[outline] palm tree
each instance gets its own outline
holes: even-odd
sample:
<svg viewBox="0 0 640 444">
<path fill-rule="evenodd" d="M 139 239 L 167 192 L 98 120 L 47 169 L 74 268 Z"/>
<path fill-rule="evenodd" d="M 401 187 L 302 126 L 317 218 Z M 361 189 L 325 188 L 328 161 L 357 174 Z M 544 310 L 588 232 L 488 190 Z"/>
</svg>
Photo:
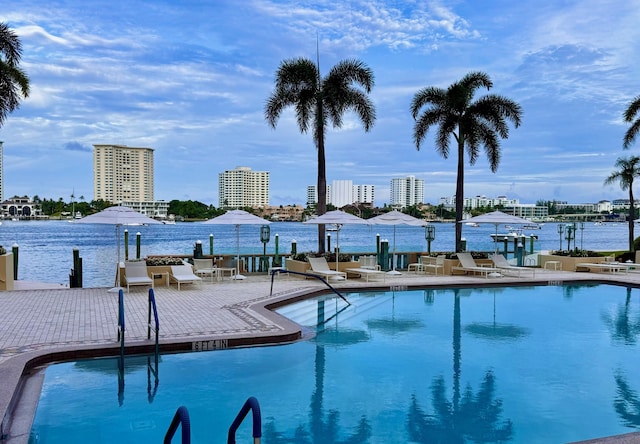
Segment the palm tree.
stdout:
<svg viewBox="0 0 640 444">
<path fill-rule="evenodd" d="M 618 169 L 612 173 L 605 179 L 604 184 L 609 185 L 619 182 L 620 186 L 623 191 L 629 189 L 629 251 L 634 251 L 634 231 L 635 209 L 633 190 L 633 183 L 635 178 L 640 176 L 640 157 L 636 156 L 633 156 L 629 158 L 619 157 L 614 166 Z"/>
<path fill-rule="evenodd" d="M 283 60 L 276 73 L 275 89 L 267 101 L 264 112 L 267 121 L 274 130 L 278 120 L 284 109 L 290 106 L 295 108 L 296 119 L 301 133 L 305 133 L 313 126 L 313 138 L 317 151 L 318 170 L 317 175 L 317 202 L 316 215 L 323 215 L 326 211 L 326 176 L 325 153 L 325 135 L 328 121 L 336 128 L 342 128 L 343 116 L 347 110 L 354 110 L 368 133 L 376 118 L 375 108 L 368 96 L 374 84 L 374 76 L 372 70 L 362 62 L 357 60 L 344 60 L 333 66 L 326 77 L 321 77 L 318 65 L 305 58 Z M 324 225 L 318 225 L 318 252 L 324 252 Z"/>
<path fill-rule="evenodd" d="M 29 79 L 24 71 L 18 67 L 21 57 L 21 44 L 17 35 L 4 23 L 0 23 L 0 128 L 9 114 L 19 107 L 20 100 L 27 97 L 29 93 Z"/>
<path fill-rule="evenodd" d="M 446 159 L 449 155 L 450 136 L 453 136 L 457 144 L 456 225 L 456 252 L 461 251 L 462 227 L 460 223 L 463 214 L 464 192 L 464 158 L 465 148 L 469 156 L 470 165 L 474 165 L 479 156 L 479 148 L 483 146 L 493 173 L 497 170 L 500 159 L 500 138 L 505 139 L 510 135 L 506 120 L 511 121 L 515 127 L 519 127 L 522 111 L 520 105 L 504 96 L 488 94 L 473 101 L 473 96 L 477 89 L 482 87 L 488 90 L 494 85 L 488 75 L 482 72 L 471 72 L 445 89 L 436 87 L 426 87 L 418 91 L 412 100 L 410 110 L 415 121 L 413 138 L 418 150 L 430 127 L 434 125 L 438 126 L 435 142 L 435 149 Z"/>
<path fill-rule="evenodd" d="M 626 149 L 634 142 L 637 135 L 640 130 L 640 118 L 639 114 L 640 108 L 640 96 L 636 96 L 632 101 L 626 109 L 623 115 L 625 122 L 631 123 L 631 127 L 627 130 L 624 136 L 623 144 L 623 148 Z"/>
</svg>

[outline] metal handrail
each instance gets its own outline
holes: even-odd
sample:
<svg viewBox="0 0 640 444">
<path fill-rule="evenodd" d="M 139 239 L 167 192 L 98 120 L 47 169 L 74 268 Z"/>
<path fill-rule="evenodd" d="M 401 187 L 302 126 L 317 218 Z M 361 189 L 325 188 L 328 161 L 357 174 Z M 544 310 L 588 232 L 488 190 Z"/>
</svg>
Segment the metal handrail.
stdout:
<svg viewBox="0 0 640 444">
<path fill-rule="evenodd" d="M 124 294 L 121 288 L 118 295 L 118 321 L 117 336 L 120 343 L 121 351 L 121 355 L 124 355 L 125 343 L 125 324 L 124 301 Z"/>
<path fill-rule="evenodd" d="M 250 409 L 252 411 L 253 427 L 252 435 L 254 439 L 254 444 L 260 444 L 261 436 L 261 415 L 259 403 L 255 397 L 249 397 L 237 415 L 229 429 L 227 444 L 236 444 L 235 433 Z"/>
<path fill-rule="evenodd" d="M 166 444 L 170 444 L 175 433 L 179 425 L 181 425 L 181 436 L 183 444 L 190 444 L 191 441 L 190 436 L 190 422 L 188 410 L 185 406 L 180 406 L 177 410 L 167 431 L 165 435 L 163 443 Z"/>
<path fill-rule="evenodd" d="M 299 275 L 318 279 L 322 282 L 331 290 L 342 299 L 349 305 L 351 305 L 349 301 L 337 290 L 327 282 L 327 280 L 320 276 L 315 274 L 294 271 L 286 270 L 285 271 L 281 270 L 271 270 L 271 284 L 270 297 L 273 293 L 273 286 L 275 274 L 279 273 L 284 272 L 291 274 Z"/>
<path fill-rule="evenodd" d="M 158 354 L 159 344 L 159 322 L 155 297 L 153 289 L 149 289 L 148 302 L 148 322 L 147 339 L 150 339 L 152 326 L 151 321 L 151 315 L 153 310 L 153 314 L 155 323 L 155 337 L 156 355 Z"/>
</svg>

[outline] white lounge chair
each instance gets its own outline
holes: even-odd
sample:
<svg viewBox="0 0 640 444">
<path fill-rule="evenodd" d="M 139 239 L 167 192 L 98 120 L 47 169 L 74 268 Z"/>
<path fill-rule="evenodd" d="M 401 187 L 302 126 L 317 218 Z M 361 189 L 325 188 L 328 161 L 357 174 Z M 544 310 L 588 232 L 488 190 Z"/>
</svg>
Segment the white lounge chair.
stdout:
<svg viewBox="0 0 640 444">
<path fill-rule="evenodd" d="M 134 285 L 150 285 L 152 289 L 154 286 L 154 282 L 152 278 L 148 275 L 146 263 L 143 261 L 125 261 L 125 282 L 127 286 L 127 292 L 131 291 L 130 290 L 130 286 Z"/>
<path fill-rule="evenodd" d="M 349 273 L 356 274 L 360 277 L 364 277 L 368 283 L 370 276 L 381 276 L 383 281 L 385 280 L 385 273 L 380 270 L 380 266 L 376 262 L 376 256 L 370 255 L 372 256 L 359 256 L 359 268 L 348 268 L 344 270 Z"/>
<path fill-rule="evenodd" d="M 491 276 L 499 277 L 502 276 L 499 268 L 491 267 L 485 267 L 477 265 L 470 253 L 461 253 L 456 253 L 461 265 L 457 266 L 452 267 L 452 270 L 463 271 L 465 272 L 465 274 L 470 272 L 479 274 L 484 275 L 485 279 Z"/>
<path fill-rule="evenodd" d="M 493 262 L 496 268 L 508 273 L 509 272 L 517 273 L 517 276 L 520 277 L 522 272 L 528 272 L 532 273 L 532 277 L 535 277 L 535 268 L 530 268 L 511 265 L 502 254 L 497 253 L 490 255 L 490 258 Z"/>
<path fill-rule="evenodd" d="M 169 277 L 171 282 L 176 282 L 179 290 L 181 285 L 185 283 L 201 283 L 203 279 L 194 274 L 191 265 L 175 265 L 171 267 L 171 273 Z"/>
<path fill-rule="evenodd" d="M 332 271 L 329 267 L 324 257 L 309 257 L 308 261 L 311 267 L 310 274 L 314 274 L 323 277 L 327 279 L 331 278 L 342 279 L 347 279 L 347 273 L 333 270 Z"/>
<path fill-rule="evenodd" d="M 215 275 L 218 279 L 218 274 L 212 259 L 199 259 L 193 258 L 193 273 L 202 278 L 209 276 L 211 283 Z"/>
<path fill-rule="evenodd" d="M 421 262 L 420 266 L 421 270 L 426 273 L 428 269 L 429 270 L 433 270 L 433 272 L 437 277 L 439 269 L 441 272 L 444 276 L 444 267 L 446 256 L 444 255 L 439 255 L 435 258 L 431 257 L 421 257 Z"/>
</svg>

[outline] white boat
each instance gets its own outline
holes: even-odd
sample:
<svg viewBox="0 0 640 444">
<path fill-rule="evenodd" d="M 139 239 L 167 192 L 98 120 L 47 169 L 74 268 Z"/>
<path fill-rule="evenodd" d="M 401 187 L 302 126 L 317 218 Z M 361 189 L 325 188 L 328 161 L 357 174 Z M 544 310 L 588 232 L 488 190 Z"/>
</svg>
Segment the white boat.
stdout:
<svg viewBox="0 0 640 444">
<path fill-rule="evenodd" d="M 81 212 L 77 211 L 78 212 L 75 212 L 74 218 L 77 219 L 81 219 L 82 217 L 82 216 Z"/>
<path fill-rule="evenodd" d="M 542 229 L 543 225 L 544 224 L 527 224 L 522 226 L 523 229 Z"/>
<path fill-rule="evenodd" d="M 468 222 L 464 224 L 467 226 L 474 227 L 476 227 L 474 228 L 480 227 L 479 223 L 473 222 Z"/>
<path fill-rule="evenodd" d="M 513 241 L 515 237 L 520 237 L 524 236 L 525 239 L 532 237 L 535 239 L 538 239 L 538 236 L 533 234 L 529 235 L 524 235 L 520 232 L 515 231 L 511 231 L 507 233 L 500 233 L 496 234 L 494 233 L 490 234 L 491 238 L 495 241 L 497 237 L 498 242 L 499 241 L 503 241 L 505 237 L 508 238 L 509 241 Z"/>
<path fill-rule="evenodd" d="M 176 223 L 177 222 L 173 219 L 166 219 L 168 220 L 163 220 L 163 224 L 175 225 Z"/>
</svg>

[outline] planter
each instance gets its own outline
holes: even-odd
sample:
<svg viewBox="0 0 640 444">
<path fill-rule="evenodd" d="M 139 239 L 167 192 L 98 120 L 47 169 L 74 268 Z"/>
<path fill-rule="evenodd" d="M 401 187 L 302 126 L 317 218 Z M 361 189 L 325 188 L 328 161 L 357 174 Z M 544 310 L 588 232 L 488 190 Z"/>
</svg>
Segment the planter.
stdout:
<svg viewBox="0 0 640 444">
<path fill-rule="evenodd" d="M 304 261 L 300 261 L 287 258 L 285 261 L 285 268 L 288 270 L 295 272 L 304 273 L 310 270 L 310 266 L 308 262 Z"/>
<path fill-rule="evenodd" d="M 10 291 L 14 289 L 14 272 L 13 253 L 7 253 L 0 256 L 0 290 Z"/>
<path fill-rule="evenodd" d="M 551 261 L 559 263 L 558 270 L 569 271 L 576 271 L 576 265 L 582 263 L 604 263 L 606 258 L 601 256 L 587 257 L 573 257 L 565 256 L 551 255 L 539 254 L 539 263 L 541 268 L 547 268 L 546 263 Z M 555 269 L 555 263 L 553 268 Z"/>
</svg>

